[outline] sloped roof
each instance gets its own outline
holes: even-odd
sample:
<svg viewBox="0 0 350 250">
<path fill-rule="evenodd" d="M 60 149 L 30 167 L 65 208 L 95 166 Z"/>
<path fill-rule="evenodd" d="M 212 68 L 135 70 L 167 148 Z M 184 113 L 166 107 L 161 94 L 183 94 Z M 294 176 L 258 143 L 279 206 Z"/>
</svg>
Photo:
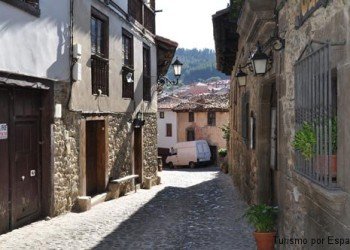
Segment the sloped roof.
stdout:
<svg viewBox="0 0 350 250">
<path fill-rule="evenodd" d="M 204 111 L 221 111 L 225 112 L 228 111 L 229 107 L 229 94 L 207 94 L 203 95 L 195 96 L 189 98 L 187 102 L 183 102 L 179 104 L 175 107 L 174 106 L 173 111 L 178 112 L 182 112 L 197 111 L 195 112 Z"/>
</svg>

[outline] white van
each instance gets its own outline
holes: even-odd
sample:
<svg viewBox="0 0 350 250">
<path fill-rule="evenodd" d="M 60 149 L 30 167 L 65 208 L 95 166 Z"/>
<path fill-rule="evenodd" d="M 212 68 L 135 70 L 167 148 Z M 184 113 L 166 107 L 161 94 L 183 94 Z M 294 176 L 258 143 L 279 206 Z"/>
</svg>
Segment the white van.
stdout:
<svg viewBox="0 0 350 250">
<path fill-rule="evenodd" d="M 187 165 L 193 168 L 197 165 L 206 164 L 210 162 L 211 158 L 211 154 L 209 146 L 206 140 L 198 140 L 196 141 L 192 141 L 176 143 L 170 150 L 170 155 L 166 158 L 166 162 L 171 169 L 174 166 L 185 166 Z"/>
</svg>

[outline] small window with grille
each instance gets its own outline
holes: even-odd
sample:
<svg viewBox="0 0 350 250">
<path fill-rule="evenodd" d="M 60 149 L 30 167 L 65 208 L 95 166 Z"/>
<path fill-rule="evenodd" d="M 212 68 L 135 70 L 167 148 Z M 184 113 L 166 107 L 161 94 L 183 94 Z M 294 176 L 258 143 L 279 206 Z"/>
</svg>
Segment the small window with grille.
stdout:
<svg viewBox="0 0 350 250">
<path fill-rule="evenodd" d="M 109 95 L 109 73 L 108 50 L 108 17 L 104 15 L 96 9 L 92 8 L 91 15 L 91 67 L 92 89 L 92 94 L 98 94 Z"/>
</svg>

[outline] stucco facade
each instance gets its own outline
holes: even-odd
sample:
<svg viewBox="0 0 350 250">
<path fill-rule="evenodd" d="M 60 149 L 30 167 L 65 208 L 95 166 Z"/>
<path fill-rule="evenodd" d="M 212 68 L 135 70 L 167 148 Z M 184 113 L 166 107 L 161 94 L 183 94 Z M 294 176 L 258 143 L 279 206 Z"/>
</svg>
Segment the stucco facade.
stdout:
<svg viewBox="0 0 350 250">
<path fill-rule="evenodd" d="M 194 122 L 189 122 L 189 112 L 177 112 L 177 120 L 178 128 L 177 132 L 178 136 L 178 142 L 182 142 L 187 141 L 187 129 L 193 129 L 195 134 L 195 140 L 206 140 L 210 146 L 217 146 L 219 150 L 219 148 L 226 148 L 227 146 L 226 141 L 223 137 L 223 133 L 221 127 L 228 124 L 229 120 L 228 112 L 216 112 L 216 125 L 212 126 L 208 125 L 208 112 L 194 112 Z"/>
<path fill-rule="evenodd" d="M 158 109 L 157 126 L 158 124 L 158 148 L 166 149 L 170 149 L 174 144 L 178 142 L 178 132 L 177 113 L 167 109 Z M 172 129 L 172 133 L 171 136 L 167 136 L 167 124 L 171 124 Z M 161 118 L 160 113 L 161 113 L 165 114 L 163 118 Z"/>
</svg>

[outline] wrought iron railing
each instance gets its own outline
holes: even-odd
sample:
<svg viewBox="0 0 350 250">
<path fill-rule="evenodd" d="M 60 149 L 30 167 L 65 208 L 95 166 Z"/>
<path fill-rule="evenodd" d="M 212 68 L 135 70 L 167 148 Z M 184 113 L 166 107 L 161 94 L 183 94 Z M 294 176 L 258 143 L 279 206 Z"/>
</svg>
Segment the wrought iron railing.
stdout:
<svg viewBox="0 0 350 250">
<path fill-rule="evenodd" d="M 109 66 L 108 59 L 103 58 L 97 55 L 92 55 L 91 60 L 92 85 L 92 94 L 99 94 L 108 95 L 109 93 Z"/>
<path fill-rule="evenodd" d="M 296 170 L 313 181 L 327 188 L 337 188 L 337 169 L 336 152 L 337 148 L 336 121 L 336 84 L 332 84 L 332 80 L 330 62 L 330 56 L 331 46 L 328 44 L 319 45 L 319 48 L 313 50 L 311 45 L 304 50 L 307 55 L 299 59 L 295 65 L 295 94 L 296 136 L 307 128 L 307 136 L 311 146 L 309 152 L 305 153 L 300 150 L 296 150 Z"/>
</svg>

